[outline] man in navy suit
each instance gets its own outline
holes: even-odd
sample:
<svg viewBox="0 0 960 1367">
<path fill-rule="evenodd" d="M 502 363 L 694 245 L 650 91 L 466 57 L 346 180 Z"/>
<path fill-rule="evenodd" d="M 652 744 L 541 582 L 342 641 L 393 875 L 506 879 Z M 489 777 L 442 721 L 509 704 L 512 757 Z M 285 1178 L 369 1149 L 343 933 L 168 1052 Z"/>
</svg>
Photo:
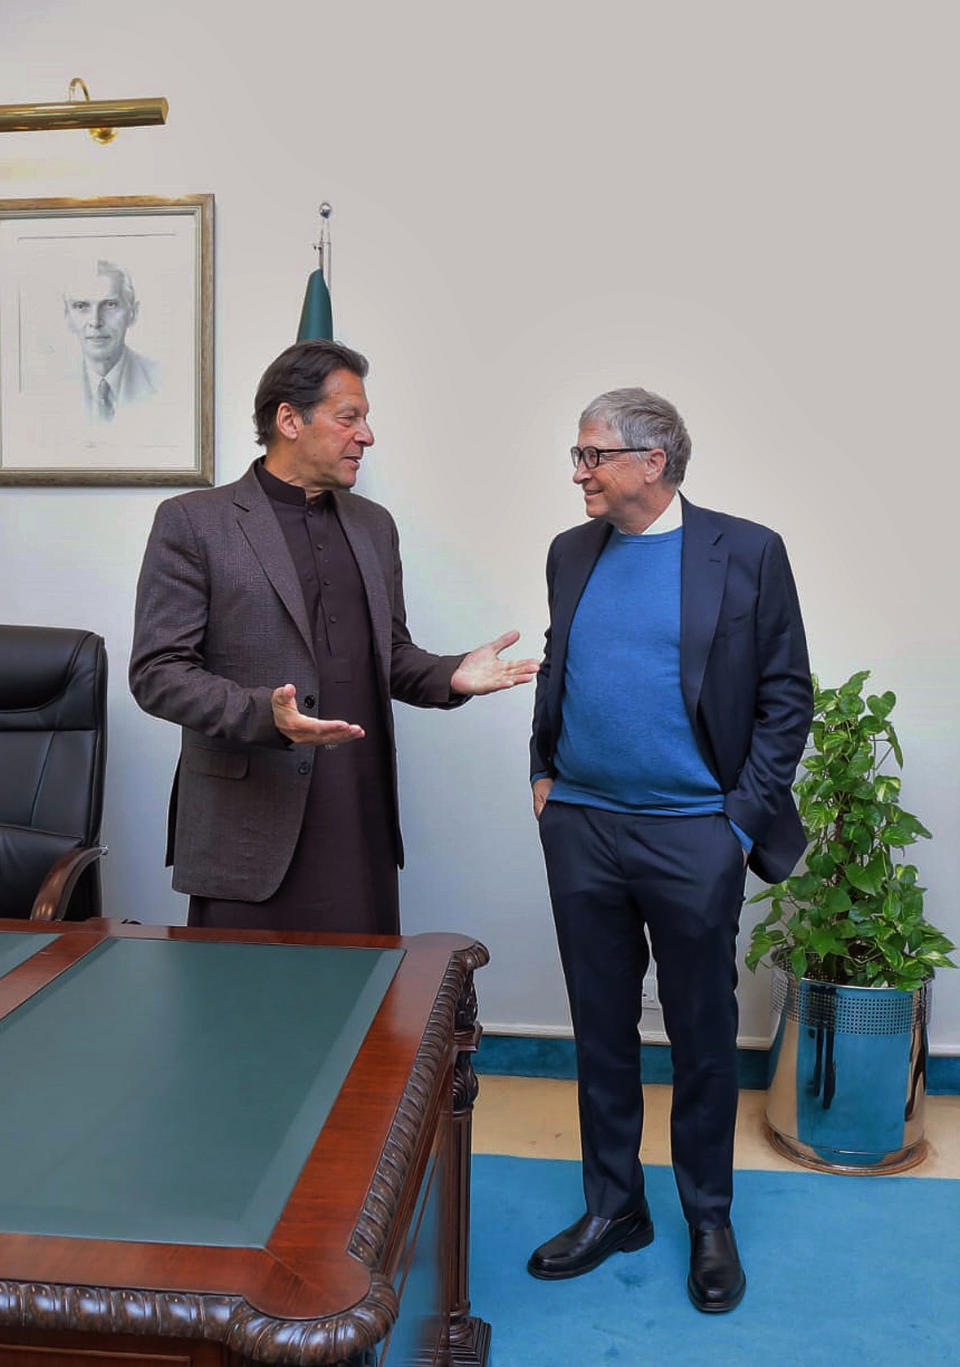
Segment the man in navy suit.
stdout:
<svg viewBox="0 0 960 1367">
<path fill-rule="evenodd" d="M 736 934 L 747 865 L 771 883 L 789 875 L 807 843 L 790 790 L 812 717 L 812 692 L 802 619 L 781 537 L 761 525 L 693 506 L 678 494 L 690 453 L 690 439 L 677 409 L 659 396 L 636 387 L 603 394 L 585 409 L 572 459 L 589 520 L 555 538 L 547 560 L 550 625 L 537 685 L 531 754 L 533 792 L 576 1040 L 586 1214 L 532 1253 L 529 1272 L 553 1280 L 590 1271 L 614 1251 L 640 1249 L 654 1238 L 639 1157 L 643 1112 L 638 1028 L 650 938 L 674 1070 L 671 1144 L 676 1182 L 692 1238 L 688 1295 L 699 1310 L 718 1314 L 739 1305 L 746 1283 L 730 1221 L 737 1086 Z"/>
</svg>

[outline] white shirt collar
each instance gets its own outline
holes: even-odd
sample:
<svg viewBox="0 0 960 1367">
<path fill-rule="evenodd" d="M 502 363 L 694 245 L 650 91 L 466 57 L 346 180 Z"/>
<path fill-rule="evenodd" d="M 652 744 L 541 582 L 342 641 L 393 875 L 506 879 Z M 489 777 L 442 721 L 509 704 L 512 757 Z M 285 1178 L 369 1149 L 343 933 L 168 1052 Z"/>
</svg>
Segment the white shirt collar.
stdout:
<svg viewBox="0 0 960 1367">
<path fill-rule="evenodd" d="M 106 375 L 102 376 L 92 369 L 84 357 L 84 363 L 91 392 L 95 396 L 98 390 L 101 379 L 106 379 L 114 396 L 118 395 L 127 356 L 127 351 L 124 347 L 117 362 Z"/>
<path fill-rule="evenodd" d="M 681 499 L 675 492 L 670 502 L 660 515 L 647 527 L 641 535 L 662 534 L 671 532 L 682 526 L 683 520 Z"/>
</svg>

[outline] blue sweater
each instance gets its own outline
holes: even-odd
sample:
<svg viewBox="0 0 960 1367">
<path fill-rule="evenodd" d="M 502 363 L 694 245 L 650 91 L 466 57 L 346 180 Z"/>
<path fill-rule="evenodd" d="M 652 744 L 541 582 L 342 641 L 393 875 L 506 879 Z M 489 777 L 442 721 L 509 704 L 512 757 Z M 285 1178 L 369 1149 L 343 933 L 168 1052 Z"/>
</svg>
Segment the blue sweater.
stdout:
<svg viewBox="0 0 960 1367">
<path fill-rule="evenodd" d="M 556 751 L 557 778 L 549 799 L 637 814 L 696 815 L 723 812 L 723 792 L 700 754 L 683 701 L 680 680 L 680 632 L 682 527 L 662 534 L 629 535 L 613 530 L 585 589 L 573 620 L 567 651 L 562 728 Z"/>
</svg>

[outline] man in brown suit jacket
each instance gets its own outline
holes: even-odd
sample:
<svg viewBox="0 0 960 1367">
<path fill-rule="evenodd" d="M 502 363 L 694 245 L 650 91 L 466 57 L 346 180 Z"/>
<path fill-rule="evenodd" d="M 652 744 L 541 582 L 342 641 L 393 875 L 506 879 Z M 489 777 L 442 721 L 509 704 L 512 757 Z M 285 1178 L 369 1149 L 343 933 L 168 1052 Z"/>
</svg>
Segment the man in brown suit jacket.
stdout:
<svg viewBox="0 0 960 1367">
<path fill-rule="evenodd" d="M 351 491 L 366 448 L 373 444 L 364 385 L 368 362 L 358 353 L 333 342 L 304 342 L 289 348 L 268 367 L 257 390 L 254 420 L 265 454 L 234 484 L 180 495 L 159 505 L 138 585 L 129 685 L 142 708 L 182 727 L 181 755 L 173 790 L 167 857 L 176 890 L 191 894 L 190 924 L 395 934 L 399 927 L 396 875 L 401 855 L 391 697 L 419 706 L 451 708 L 475 694 L 498 691 L 534 677 L 536 661 L 501 661 L 500 652 L 518 639 L 514 631 L 461 657 L 433 655 L 414 645 L 406 626 L 397 530 L 387 510 Z"/>
</svg>

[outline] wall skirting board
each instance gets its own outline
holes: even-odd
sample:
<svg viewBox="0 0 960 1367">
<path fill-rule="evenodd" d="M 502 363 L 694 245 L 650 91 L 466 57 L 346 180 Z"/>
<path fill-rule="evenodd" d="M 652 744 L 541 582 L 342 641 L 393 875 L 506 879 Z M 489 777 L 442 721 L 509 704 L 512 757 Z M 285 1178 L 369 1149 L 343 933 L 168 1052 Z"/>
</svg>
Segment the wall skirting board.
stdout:
<svg viewBox="0 0 960 1367">
<path fill-rule="evenodd" d="M 539 1077 L 576 1078 L 575 1046 L 572 1038 L 498 1034 L 484 1032 L 480 1049 L 473 1059 L 477 1073 Z M 929 1055 L 926 1087 L 927 1094 L 960 1094 L 960 1055 Z M 767 1088 L 769 1051 L 763 1047 L 742 1048 L 738 1049 L 741 1088 L 763 1090 Z M 644 1042 L 642 1046 L 642 1067 L 644 1080 L 651 1083 L 671 1083 L 672 1075 L 669 1045 Z"/>
</svg>

